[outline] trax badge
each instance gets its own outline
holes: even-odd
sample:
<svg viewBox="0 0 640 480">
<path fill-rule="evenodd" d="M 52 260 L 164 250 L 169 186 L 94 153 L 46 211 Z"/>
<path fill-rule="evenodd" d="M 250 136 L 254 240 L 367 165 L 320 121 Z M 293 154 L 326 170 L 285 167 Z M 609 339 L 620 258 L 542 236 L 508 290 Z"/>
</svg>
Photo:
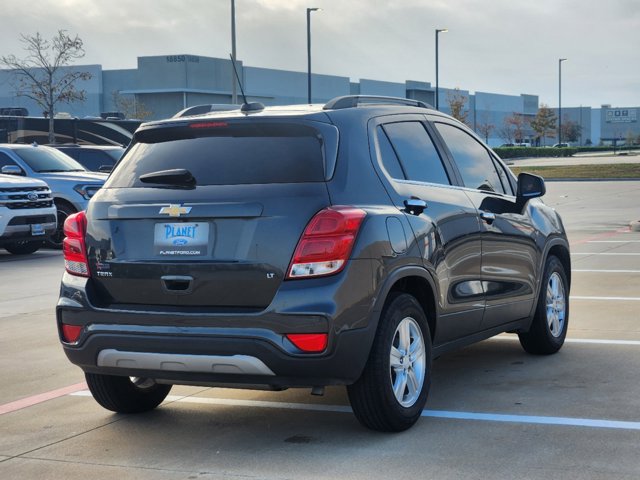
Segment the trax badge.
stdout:
<svg viewBox="0 0 640 480">
<path fill-rule="evenodd" d="M 168 206 L 162 207 L 159 212 L 161 214 L 166 214 L 172 217 L 179 217 L 180 215 L 187 214 L 191 211 L 192 207 L 183 207 L 178 204 L 171 204 Z"/>
</svg>

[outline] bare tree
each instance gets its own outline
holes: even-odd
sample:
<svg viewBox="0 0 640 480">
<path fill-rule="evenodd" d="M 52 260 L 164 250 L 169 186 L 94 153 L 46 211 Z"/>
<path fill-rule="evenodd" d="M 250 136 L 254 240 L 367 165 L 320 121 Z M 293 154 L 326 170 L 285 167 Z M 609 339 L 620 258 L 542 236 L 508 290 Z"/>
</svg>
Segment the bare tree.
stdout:
<svg viewBox="0 0 640 480">
<path fill-rule="evenodd" d="M 634 133 L 630 130 L 628 130 L 626 134 L 626 138 L 625 143 L 626 146 L 630 146 L 634 144 L 635 142 L 635 137 Z"/>
<path fill-rule="evenodd" d="M 563 140 L 570 142 L 575 142 L 579 141 L 582 131 L 582 127 L 576 122 L 566 118 L 564 118 L 562 124 L 562 136 Z"/>
<path fill-rule="evenodd" d="M 448 92 L 447 97 L 447 101 L 449 105 L 451 116 L 462 122 L 466 124 L 469 111 L 467 108 L 465 111 L 465 105 L 468 99 L 461 93 L 459 88 L 455 88 L 452 92 Z"/>
<path fill-rule="evenodd" d="M 508 121 L 509 117 L 505 117 L 503 121 L 503 126 L 498 132 L 498 134 L 503 140 L 506 144 L 513 144 L 515 136 L 514 127 L 512 122 Z"/>
<path fill-rule="evenodd" d="M 488 143 L 488 139 L 491 133 L 495 128 L 494 124 L 489 121 L 489 115 L 486 110 L 481 116 L 480 122 L 476 126 L 476 130 L 484 139 L 486 143 Z"/>
<path fill-rule="evenodd" d="M 71 64 L 74 60 L 84 57 L 85 53 L 82 40 L 78 36 L 72 37 L 64 30 L 60 30 L 50 41 L 45 39 L 38 32 L 33 36 L 21 34 L 21 42 L 25 45 L 24 49 L 28 52 L 27 56 L 21 59 L 12 54 L 0 57 L 0 64 L 12 70 L 14 75 L 14 87 L 17 95 L 29 98 L 42 107 L 49 120 L 49 143 L 55 143 L 54 124 L 54 116 L 56 112 L 56 105 L 60 103 L 70 103 L 86 100 L 86 91 L 75 87 L 78 80 L 86 81 L 93 77 L 89 72 L 74 71 L 61 68 Z"/>
<path fill-rule="evenodd" d="M 133 118 L 141 120 L 145 120 L 149 119 L 153 116 L 153 112 L 142 102 L 137 101 L 136 96 L 124 96 L 118 91 L 112 91 L 112 100 L 116 110 L 124 114 L 125 118 Z"/>
<path fill-rule="evenodd" d="M 510 116 L 505 118 L 505 123 L 509 124 L 512 128 L 514 136 L 514 140 L 518 143 L 522 143 L 524 139 L 524 132 L 527 122 L 525 118 L 520 114 L 515 112 Z"/>
</svg>

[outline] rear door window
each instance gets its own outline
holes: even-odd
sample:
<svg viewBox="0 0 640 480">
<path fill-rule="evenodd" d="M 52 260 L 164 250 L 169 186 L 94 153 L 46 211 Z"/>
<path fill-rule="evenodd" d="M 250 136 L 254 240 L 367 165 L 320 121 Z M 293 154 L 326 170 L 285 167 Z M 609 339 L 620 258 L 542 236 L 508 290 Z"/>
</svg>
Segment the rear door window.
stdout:
<svg viewBox="0 0 640 480">
<path fill-rule="evenodd" d="M 450 184 L 449 178 L 438 152 L 424 126 L 421 122 L 413 121 L 385 124 L 383 127 L 402 166 L 404 172 L 408 180 L 440 184 Z"/>
<path fill-rule="evenodd" d="M 135 137 L 136 142 L 119 164 L 104 187 L 149 187 L 139 180 L 139 176 L 153 172 L 180 168 L 189 170 L 195 178 L 198 185 L 223 185 L 318 182 L 325 180 L 324 157 L 324 138 L 317 129 L 301 124 L 235 124 L 217 121 L 160 128 L 138 132 Z"/>
</svg>

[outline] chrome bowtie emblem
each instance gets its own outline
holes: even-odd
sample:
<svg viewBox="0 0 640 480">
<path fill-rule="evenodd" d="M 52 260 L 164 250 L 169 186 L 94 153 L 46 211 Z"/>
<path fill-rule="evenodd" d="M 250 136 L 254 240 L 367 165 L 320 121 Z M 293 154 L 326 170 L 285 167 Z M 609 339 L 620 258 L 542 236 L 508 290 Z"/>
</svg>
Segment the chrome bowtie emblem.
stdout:
<svg viewBox="0 0 640 480">
<path fill-rule="evenodd" d="M 162 207 L 159 212 L 160 214 L 164 214 L 168 215 L 172 217 L 178 217 L 190 213 L 192 207 L 184 207 L 178 204 L 171 204 L 168 206 Z"/>
</svg>

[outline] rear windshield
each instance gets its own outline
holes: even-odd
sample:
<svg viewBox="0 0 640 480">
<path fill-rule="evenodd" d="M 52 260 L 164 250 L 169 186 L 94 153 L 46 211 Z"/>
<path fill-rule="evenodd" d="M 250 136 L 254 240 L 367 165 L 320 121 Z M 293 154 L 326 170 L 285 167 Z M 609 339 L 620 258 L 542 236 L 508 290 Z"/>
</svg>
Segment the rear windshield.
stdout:
<svg viewBox="0 0 640 480">
<path fill-rule="evenodd" d="M 306 125 L 290 124 L 267 124 L 235 125 L 222 122 L 204 122 L 141 131 L 136 134 L 135 143 L 124 157 L 106 184 L 104 188 L 139 187 L 150 187 L 157 186 L 139 181 L 141 175 L 164 170 L 177 169 L 187 169 L 195 177 L 197 185 L 221 185 L 316 182 L 324 180 L 323 137 L 317 130 Z"/>
</svg>

